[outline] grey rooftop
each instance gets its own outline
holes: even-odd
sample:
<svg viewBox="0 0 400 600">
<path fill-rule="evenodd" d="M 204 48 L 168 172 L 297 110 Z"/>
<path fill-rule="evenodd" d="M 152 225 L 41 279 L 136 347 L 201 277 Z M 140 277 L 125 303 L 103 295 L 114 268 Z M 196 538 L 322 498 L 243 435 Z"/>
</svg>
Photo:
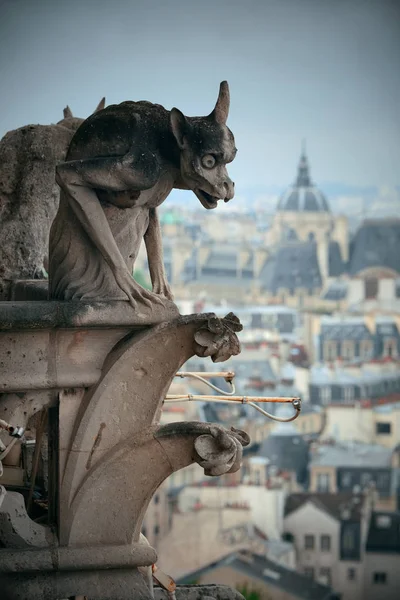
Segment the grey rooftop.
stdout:
<svg viewBox="0 0 400 600">
<path fill-rule="evenodd" d="M 319 446 L 315 454 L 311 455 L 311 466 L 318 466 L 347 467 L 363 467 L 368 468 L 391 467 L 392 449 L 375 444 L 365 444 L 357 442 L 342 442 L 331 446 Z"/>
</svg>

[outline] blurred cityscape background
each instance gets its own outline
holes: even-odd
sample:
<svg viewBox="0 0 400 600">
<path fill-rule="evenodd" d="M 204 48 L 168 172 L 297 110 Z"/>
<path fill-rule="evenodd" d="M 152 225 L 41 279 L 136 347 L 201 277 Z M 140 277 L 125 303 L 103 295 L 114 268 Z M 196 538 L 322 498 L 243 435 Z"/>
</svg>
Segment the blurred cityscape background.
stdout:
<svg viewBox="0 0 400 600">
<path fill-rule="evenodd" d="M 189 2 L 85 1 L 54 2 L 16 0 L 1 2 L 1 54 L 2 102 L 0 134 L 28 123 L 57 122 L 67 101 L 78 117 L 85 117 L 104 94 L 108 103 L 143 99 L 180 108 L 186 115 L 207 114 L 215 101 L 220 80 L 228 79 L 231 90 L 231 114 L 228 122 L 240 151 L 228 170 L 236 183 L 237 197 L 213 211 L 205 211 L 192 193 L 174 191 L 161 209 L 165 268 L 181 313 L 214 312 L 220 317 L 234 311 L 243 324 L 240 355 L 221 365 L 195 358 L 183 367 L 187 372 L 234 370 L 238 395 L 302 397 L 301 417 L 290 423 L 276 423 L 247 406 L 194 402 L 165 404 L 161 421 L 201 420 L 221 423 L 248 431 L 252 441 L 245 451 L 243 468 L 239 472 L 210 480 L 196 464 L 169 478 L 155 494 L 144 521 L 143 532 L 158 552 L 160 568 L 182 583 L 229 583 L 251 600 L 294 599 L 393 600 L 398 597 L 400 554 L 400 12 L 396 0 L 290 0 Z M 196 380 L 176 379 L 169 393 L 217 394 Z M 150 285 L 144 250 L 137 261 L 134 277 L 145 286 Z M 277 417 L 289 417 L 292 411 L 285 405 L 269 405 Z M 228 390 L 223 378 L 214 377 L 211 383 Z"/>
</svg>

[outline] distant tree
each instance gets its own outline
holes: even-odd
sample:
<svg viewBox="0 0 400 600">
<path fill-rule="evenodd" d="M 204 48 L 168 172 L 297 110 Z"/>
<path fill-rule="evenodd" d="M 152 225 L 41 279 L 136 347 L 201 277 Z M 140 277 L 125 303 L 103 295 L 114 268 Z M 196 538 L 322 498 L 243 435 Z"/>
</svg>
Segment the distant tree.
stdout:
<svg viewBox="0 0 400 600">
<path fill-rule="evenodd" d="M 268 594 L 268 597 L 255 590 L 249 590 L 248 588 L 248 584 L 246 583 L 241 586 L 237 587 L 238 592 L 247 600 L 271 600 L 271 598 Z"/>
<path fill-rule="evenodd" d="M 136 282 L 144 288 L 149 290 L 153 289 L 148 279 L 145 274 L 141 269 L 138 269 L 133 272 L 133 275 L 132 275 Z"/>
</svg>

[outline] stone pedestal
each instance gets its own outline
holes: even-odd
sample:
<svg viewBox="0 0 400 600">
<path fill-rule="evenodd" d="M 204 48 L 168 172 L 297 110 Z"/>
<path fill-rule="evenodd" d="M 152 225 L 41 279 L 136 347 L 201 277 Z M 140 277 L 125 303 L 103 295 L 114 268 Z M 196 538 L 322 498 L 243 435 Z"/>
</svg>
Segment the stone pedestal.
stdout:
<svg viewBox="0 0 400 600">
<path fill-rule="evenodd" d="M 210 314 L 174 318 L 158 324 L 143 321 L 130 322 L 125 312 L 127 303 L 86 305 L 82 303 L 44 302 L 0 302 L 0 379 L 1 383 L 0 416 L 7 415 L 8 422 L 23 426 L 36 411 L 49 410 L 51 459 L 49 482 L 52 521 L 49 526 L 37 525 L 27 516 L 22 495 L 0 490 L 0 571 L 10 598 L 17 600 L 54 600 L 82 595 L 98 600 L 151 599 L 151 593 L 138 567 L 147 567 L 156 562 L 156 551 L 139 540 L 142 521 L 152 495 L 170 474 L 194 462 L 201 464 L 207 475 L 236 471 L 241 465 L 242 447 L 250 442 L 245 433 L 206 423 L 178 423 L 160 427 L 159 420 L 164 398 L 176 372 L 194 354 L 224 361 L 239 349 L 235 332 L 240 326 L 232 314 L 221 320 Z M 187 597 L 179 593 L 177 597 L 197 598 L 196 591 Z"/>
</svg>

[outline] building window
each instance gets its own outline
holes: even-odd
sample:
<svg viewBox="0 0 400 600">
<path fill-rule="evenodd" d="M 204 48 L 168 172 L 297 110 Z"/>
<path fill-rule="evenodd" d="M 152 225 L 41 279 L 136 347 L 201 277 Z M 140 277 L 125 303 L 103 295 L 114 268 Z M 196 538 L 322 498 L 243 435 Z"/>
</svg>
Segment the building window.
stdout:
<svg viewBox="0 0 400 600">
<path fill-rule="evenodd" d="M 314 579 L 314 568 L 312 567 L 305 567 L 304 570 L 304 575 L 309 578 Z"/>
<path fill-rule="evenodd" d="M 331 550 L 331 537 L 328 535 L 321 535 L 320 542 L 320 547 L 321 551 L 328 552 Z"/>
<path fill-rule="evenodd" d="M 330 477 L 329 473 L 318 473 L 317 476 L 317 491 L 320 492 L 329 492 L 330 490 Z"/>
<path fill-rule="evenodd" d="M 159 525 L 156 524 L 154 527 L 154 535 L 157 536 L 158 536 L 159 532 Z"/>
<path fill-rule="evenodd" d="M 386 338 L 384 341 L 383 353 L 383 357 L 393 358 L 397 358 L 397 343 L 396 339 L 392 338 Z"/>
<path fill-rule="evenodd" d="M 338 354 L 337 350 L 338 346 L 337 342 L 335 341 L 327 341 L 325 342 L 324 343 L 324 360 L 327 361 L 332 361 L 336 359 Z"/>
<path fill-rule="evenodd" d="M 380 422 L 376 423 L 376 434 L 381 435 L 387 435 L 391 434 L 391 423 L 389 422 Z"/>
<path fill-rule="evenodd" d="M 376 518 L 376 526 L 381 529 L 390 529 L 392 522 L 390 515 L 377 515 Z"/>
<path fill-rule="evenodd" d="M 308 550 L 313 550 L 314 548 L 314 535 L 305 535 L 305 549 Z"/>
<path fill-rule="evenodd" d="M 320 569 L 320 576 L 324 584 L 328 585 L 328 587 L 331 583 L 331 569 L 327 567 L 324 567 Z"/>
<path fill-rule="evenodd" d="M 366 300 L 371 299 L 376 299 L 378 295 L 378 279 L 373 278 L 375 279 L 366 279 L 365 282 L 365 298 Z"/>
<path fill-rule="evenodd" d="M 374 572 L 372 578 L 374 584 L 386 584 L 387 582 L 387 574 L 384 572 Z"/>
<path fill-rule="evenodd" d="M 343 548 L 344 550 L 349 552 L 354 550 L 355 548 L 355 543 L 354 532 L 350 529 L 346 529 L 343 536 Z"/>
<path fill-rule="evenodd" d="M 362 487 L 363 487 L 367 486 L 370 482 L 372 478 L 370 473 L 369 473 L 366 472 L 361 474 L 360 482 Z"/>
<path fill-rule="evenodd" d="M 350 581 L 355 581 L 356 579 L 356 569 L 354 568 L 348 568 L 347 575 L 347 579 Z"/>
<path fill-rule="evenodd" d="M 155 495 L 154 499 L 154 503 L 157 505 L 159 502 L 159 495 L 157 495 L 159 494 Z"/>
<path fill-rule="evenodd" d="M 347 488 L 351 487 L 352 481 L 352 474 L 349 472 L 345 472 L 341 474 L 340 482 L 341 480 L 341 485 L 343 488 Z"/>
<path fill-rule="evenodd" d="M 387 473 L 379 473 L 376 481 L 377 489 L 382 491 L 384 487 L 385 488 L 388 488 L 390 485 L 390 475 Z"/>
<path fill-rule="evenodd" d="M 346 341 L 342 342 L 342 358 L 350 361 L 354 359 L 355 349 L 354 342 L 352 341 Z"/>
<path fill-rule="evenodd" d="M 323 386 L 325 387 L 321 387 L 320 392 L 321 403 L 325 406 L 331 402 L 331 388 L 328 386 Z"/>
<path fill-rule="evenodd" d="M 344 388 L 344 401 L 347 402 L 351 402 L 354 398 L 354 389 L 352 386 L 348 386 Z"/>
<path fill-rule="evenodd" d="M 367 359 L 372 358 L 373 352 L 373 345 L 371 340 L 361 340 L 360 343 L 360 358 L 365 359 Z"/>
</svg>

